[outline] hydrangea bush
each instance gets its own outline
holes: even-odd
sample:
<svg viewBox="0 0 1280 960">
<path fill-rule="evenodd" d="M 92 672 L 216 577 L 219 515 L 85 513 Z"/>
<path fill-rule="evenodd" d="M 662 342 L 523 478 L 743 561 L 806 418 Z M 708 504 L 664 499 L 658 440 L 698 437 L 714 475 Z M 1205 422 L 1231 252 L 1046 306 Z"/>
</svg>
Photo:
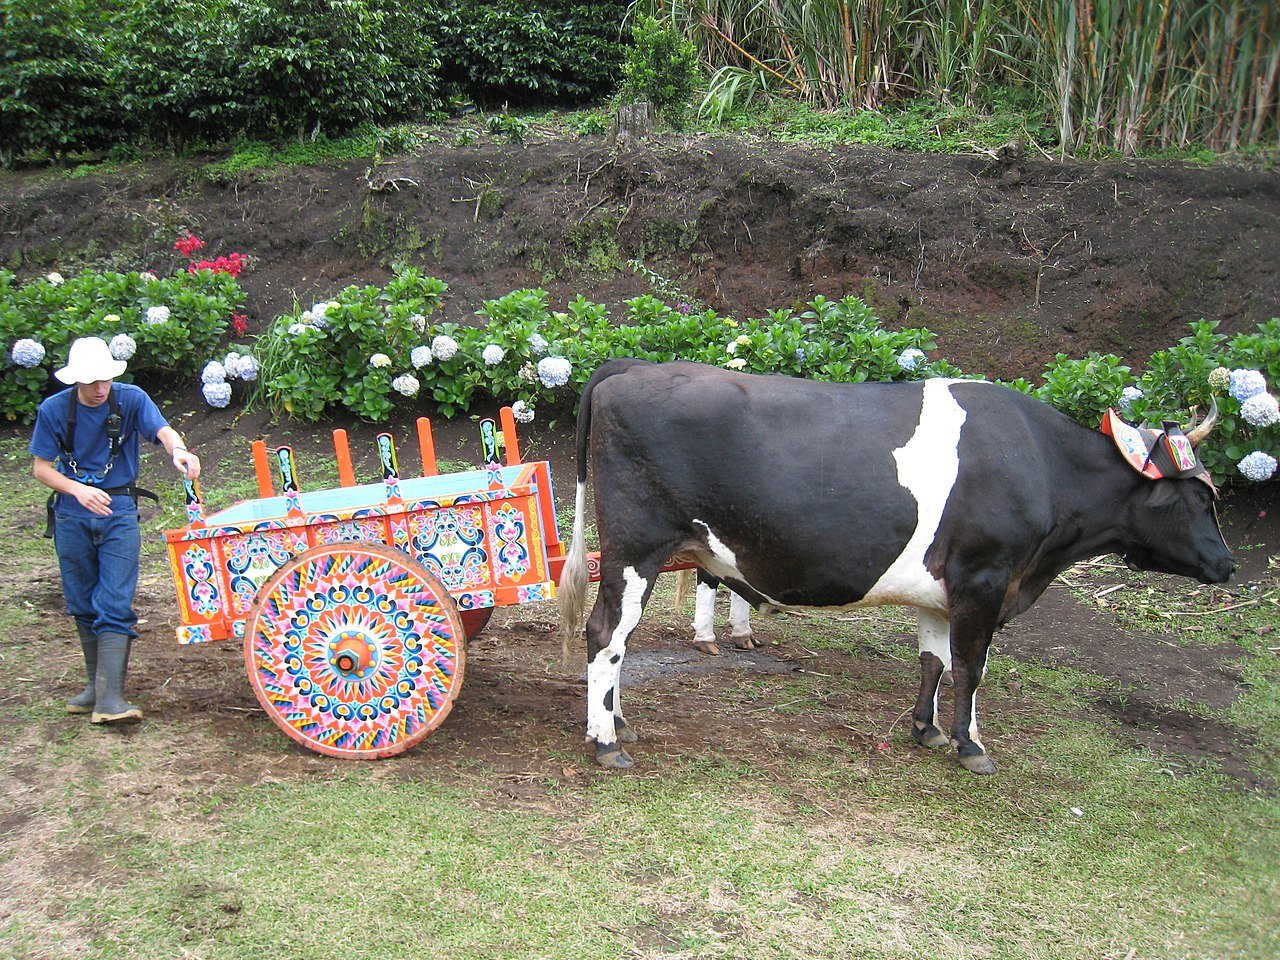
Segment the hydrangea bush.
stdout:
<svg viewBox="0 0 1280 960">
<path fill-rule="evenodd" d="M 605 306 L 578 296 L 559 310 L 551 309 L 545 290 L 518 290 L 482 304 L 477 325 L 431 322 L 445 292 L 443 283 L 406 269 L 384 288 L 349 288 L 332 301 L 279 318 L 261 346 L 264 396 L 276 407 L 313 420 L 338 404 L 368 419 L 386 419 L 395 404 L 430 400 L 443 417 L 467 411 L 477 399 L 491 398 L 511 404 L 521 423 L 531 422 L 537 409 L 572 404 L 595 369 L 608 358 L 627 356 L 659 362 L 685 358 L 734 370 L 848 382 L 966 376 L 956 366 L 930 355 L 937 343 L 928 329 L 885 330 L 865 303 L 852 297 L 836 301 L 818 297 L 801 308 L 771 311 L 766 317 L 739 321 L 707 309 L 670 305 L 650 295 L 627 300 L 625 317 L 613 317 Z M 1280 319 L 1259 326 L 1258 333 L 1224 337 L 1212 322 L 1198 322 L 1178 344 L 1153 356 L 1146 372 L 1139 377 L 1116 356 L 1093 353 L 1078 359 L 1057 355 L 1038 386 L 1023 378 L 1007 385 L 1042 398 L 1085 425 L 1097 428 L 1107 407 L 1118 407 L 1131 421 L 1186 420 L 1192 407 L 1204 415 L 1211 395 L 1218 401 L 1220 424 L 1200 453 L 1217 479 L 1262 478 L 1280 450 L 1280 409 L 1272 391 L 1280 379 Z"/>
<path fill-rule="evenodd" d="M 208 356 L 220 340 L 234 311 L 242 307 L 245 296 L 234 276 L 201 271 L 162 278 L 150 273 L 87 272 L 75 276 L 56 272 L 20 283 L 12 272 L 0 270 L 0 344 L 5 352 L 0 374 L 0 410 L 7 419 L 31 420 L 44 393 L 60 386 L 50 375 L 65 363 L 70 343 L 79 336 L 96 335 L 107 341 L 115 358 L 129 361 L 129 369 L 122 379 L 199 372 L 199 358 Z"/>
</svg>

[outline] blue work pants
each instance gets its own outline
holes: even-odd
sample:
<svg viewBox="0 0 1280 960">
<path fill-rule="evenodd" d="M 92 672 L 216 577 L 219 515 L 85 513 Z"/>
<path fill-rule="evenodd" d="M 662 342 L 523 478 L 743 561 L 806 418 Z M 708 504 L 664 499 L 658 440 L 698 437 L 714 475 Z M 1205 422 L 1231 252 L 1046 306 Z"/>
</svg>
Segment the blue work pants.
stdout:
<svg viewBox="0 0 1280 960">
<path fill-rule="evenodd" d="M 140 549 L 140 532 L 136 511 L 104 517 L 59 514 L 56 520 L 55 541 L 68 613 L 95 634 L 118 633 L 134 638 L 137 619 L 133 606 L 139 571 Z"/>
</svg>

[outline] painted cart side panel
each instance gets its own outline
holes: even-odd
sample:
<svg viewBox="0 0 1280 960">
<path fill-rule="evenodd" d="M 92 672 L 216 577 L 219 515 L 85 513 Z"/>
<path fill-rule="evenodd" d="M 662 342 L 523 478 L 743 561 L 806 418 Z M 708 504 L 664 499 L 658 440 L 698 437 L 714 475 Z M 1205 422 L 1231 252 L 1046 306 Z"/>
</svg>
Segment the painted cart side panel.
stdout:
<svg viewBox="0 0 1280 960">
<path fill-rule="evenodd" d="M 543 514 L 551 503 L 549 466 L 544 462 L 504 466 L 499 472 L 501 483 L 490 489 L 493 471 L 479 471 L 398 481 L 401 500 L 386 501 L 387 485 L 373 484 L 300 494 L 296 507 L 292 495 L 244 502 L 209 516 L 203 524 L 165 532 L 182 622 L 176 633 L 181 644 L 241 638 L 255 598 L 262 585 L 286 562 L 310 548 L 340 542 L 379 543 L 395 547 L 419 561 L 444 584 L 462 611 L 554 598 L 555 588 L 549 560 L 564 553 L 555 531 L 554 514 Z"/>
</svg>

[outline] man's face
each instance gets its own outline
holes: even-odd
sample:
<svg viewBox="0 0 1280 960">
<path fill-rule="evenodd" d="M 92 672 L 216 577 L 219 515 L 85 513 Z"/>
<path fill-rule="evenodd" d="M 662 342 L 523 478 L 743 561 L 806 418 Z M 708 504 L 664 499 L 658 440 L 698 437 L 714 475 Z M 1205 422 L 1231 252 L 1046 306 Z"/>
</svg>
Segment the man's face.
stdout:
<svg viewBox="0 0 1280 960">
<path fill-rule="evenodd" d="M 109 392 L 113 381 L 108 379 L 95 381 L 90 383 L 81 383 L 78 387 L 78 396 L 80 403 L 86 406 L 95 407 L 106 401 Z"/>
</svg>

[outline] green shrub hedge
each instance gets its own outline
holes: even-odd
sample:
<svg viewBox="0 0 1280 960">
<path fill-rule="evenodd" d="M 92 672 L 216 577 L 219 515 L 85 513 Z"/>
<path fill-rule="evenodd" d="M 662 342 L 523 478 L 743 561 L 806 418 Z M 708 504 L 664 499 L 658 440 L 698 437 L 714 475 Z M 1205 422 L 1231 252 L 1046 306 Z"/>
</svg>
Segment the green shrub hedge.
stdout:
<svg viewBox="0 0 1280 960">
<path fill-rule="evenodd" d="M 383 125 L 427 117 L 444 107 L 444 89 L 485 103 L 534 100 L 580 102 L 609 93 L 616 83 L 623 49 L 621 31 L 626 2 L 464 2 L 415 8 L 384 0 L 7 0 L 3 14 L 3 54 L 0 58 L 0 162 L 27 155 L 51 155 L 147 140 L 167 144 L 340 134 L 367 123 Z"/>
</svg>

